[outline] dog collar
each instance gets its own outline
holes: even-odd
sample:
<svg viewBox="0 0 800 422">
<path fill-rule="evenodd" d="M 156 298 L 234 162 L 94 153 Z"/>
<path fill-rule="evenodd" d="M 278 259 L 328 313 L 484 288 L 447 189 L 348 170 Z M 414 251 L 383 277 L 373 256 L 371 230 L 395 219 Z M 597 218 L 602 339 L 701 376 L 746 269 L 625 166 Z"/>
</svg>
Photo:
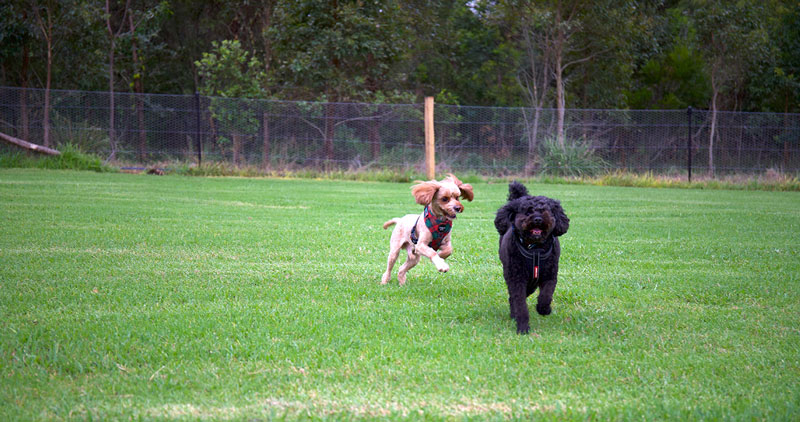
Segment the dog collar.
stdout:
<svg viewBox="0 0 800 422">
<path fill-rule="evenodd" d="M 519 242 L 515 242 L 520 253 L 528 260 L 532 260 L 532 279 L 534 283 L 538 283 L 540 274 L 540 259 L 549 257 L 552 254 L 555 243 L 552 236 L 549 236 L 547 240 L 540 247 L 535 244 L 526 244 L 521 234 L 520 235 L 514 226 L 514 234 L 518 241 Z"/>
<path fill-rule="evenodd" d="M 426 206 L 423 213 L 425 224 L 432 235 L 432 240 L 428 246 L 438 251 L 444 238 L 452 229 L 452 222 L 450 219 L 443 217 L 437 217 L 430 211 L 428 206 Z M 416 232 L 416 222 L 411 231 L 411 240 L 416 245 L 418 241 L 418 236 Z M 417 221 L 418 223 L 419 218 L 418 216 Z"/>
</svg>

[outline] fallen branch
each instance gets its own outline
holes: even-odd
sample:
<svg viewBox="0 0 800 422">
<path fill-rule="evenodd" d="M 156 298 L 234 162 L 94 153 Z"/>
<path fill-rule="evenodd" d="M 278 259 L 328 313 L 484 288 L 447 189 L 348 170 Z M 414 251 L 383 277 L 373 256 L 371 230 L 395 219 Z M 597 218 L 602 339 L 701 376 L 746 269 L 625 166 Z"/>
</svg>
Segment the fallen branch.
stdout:
<svg viewBox="0 0 800 422">
<path fill-rule="evenodd" d="M 59 151 L 43 146 L 36 144 L 31 143 L 21 139 L 13 137 L 4 133 L 0 132 L 0 139 L 1 139 L 7 142 L 26 149 L 45 154 L 50 155 L 60 155 Z"/>
</svg>

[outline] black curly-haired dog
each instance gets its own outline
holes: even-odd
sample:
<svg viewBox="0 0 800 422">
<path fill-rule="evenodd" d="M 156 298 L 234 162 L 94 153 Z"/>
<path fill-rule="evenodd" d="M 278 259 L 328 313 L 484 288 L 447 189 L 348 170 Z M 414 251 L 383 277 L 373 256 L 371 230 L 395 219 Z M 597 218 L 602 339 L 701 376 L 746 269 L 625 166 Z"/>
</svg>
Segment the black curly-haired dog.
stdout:
<svg viewBox="0 0 800 422">
<path fill-rule="evenodd" d="M 569 219 L 562 208 L 559 201 L 543 196 L 530 196 L 526 187 L 516 181 L 509 184 L 508 202 L 498 210 L 494 223 L 500 237 L 499 254 L 509 295 L 510 315 L 517 322 L 517 334 L 527 334 L 529 330 L 529 315 L 526 299 L 539 287 L 539 292 L 536 309 L 540 315 L 550 315 L 553 294 L 556 287 L 560 247 L 558 237 L 566 233 L 569 226 Z"/>
</svg>

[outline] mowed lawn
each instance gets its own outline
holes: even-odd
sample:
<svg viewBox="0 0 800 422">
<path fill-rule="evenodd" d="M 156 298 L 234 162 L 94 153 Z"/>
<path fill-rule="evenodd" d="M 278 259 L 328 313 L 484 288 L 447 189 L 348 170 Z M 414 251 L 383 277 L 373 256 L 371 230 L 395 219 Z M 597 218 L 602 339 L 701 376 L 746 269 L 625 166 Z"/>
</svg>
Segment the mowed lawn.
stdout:
<svg viewBox="0 0 800 422">
<path fill-rule="evenodd" d="M 410 195 L 410 184 L 272 179 L 204 178 L 4 169 L 0 179 L 0 420 L 124 419 L 291 420 L 297 419 L 746 420 L 800 420 L 800 193 L 629 188 L 529 184 L 530 192 L 559 198 L 572 223 L 563 239 L 560 277 L 550 317 L 531 316 L 531 335 L 519 336 L 510 318 L 493 223 L 494 213 L 505 201 L 507 184 L 475 183 L 475 199 L 454 224 L 451 271 L 440 275 L 427 260 L 411 271 L 407 285 L 378 285 L 385 265 L 389 234 L 380 227 L 389 218 L 422 211 Z"/>
</svg>

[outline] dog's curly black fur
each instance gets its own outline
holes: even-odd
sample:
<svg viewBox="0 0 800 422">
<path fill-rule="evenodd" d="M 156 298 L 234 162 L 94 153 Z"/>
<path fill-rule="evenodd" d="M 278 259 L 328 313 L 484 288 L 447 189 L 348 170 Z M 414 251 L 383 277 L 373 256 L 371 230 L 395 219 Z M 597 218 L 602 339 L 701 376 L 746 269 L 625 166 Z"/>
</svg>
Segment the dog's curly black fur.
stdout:
<svg viewBox="0 0 800 422">
<path fill-rule="evenodd" d="M 560 248 L 558 237 L 566 233 L 569 226 L 569 219 L 562 208 L 559 201 L 543 196 L 530 196 L 526 187 L 519 182 L 512 182 L 509 186 L 508 202 L 498 210 L 494 223 L 500 237 L 499 254 L 509 295 L 510 315 L 517 322 L 517 333 L 526 334 L 529 330 L 529 315 L 526 299 L 539 287 L 539 292 L 536 309 L 541 316 L 550 314 L 553 294 L 556 286 Z M 534 261 L 537 254 L 539 258 L 538 281 L 534 276 Z"/>
</svg>

